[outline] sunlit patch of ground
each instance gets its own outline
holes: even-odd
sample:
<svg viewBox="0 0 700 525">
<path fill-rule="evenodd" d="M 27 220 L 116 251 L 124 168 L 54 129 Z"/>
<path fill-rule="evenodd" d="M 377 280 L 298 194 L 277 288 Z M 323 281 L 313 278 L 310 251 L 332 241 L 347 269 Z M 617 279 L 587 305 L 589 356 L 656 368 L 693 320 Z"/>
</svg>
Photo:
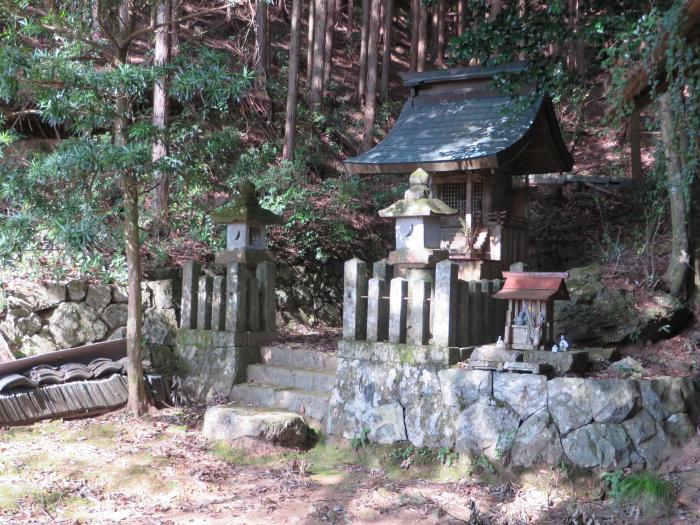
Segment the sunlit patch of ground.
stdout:
<svg viewBox="0 0 700 525">
<path fill-rule="evenodd" d="M 412 461 L 405 461 L 405 447 L 360 446 L 355 451 L 348 442 L 323 439 L 309 451 L 293 451 L 253 441 L 230 444 L 205 442 L 196 428 L 197 414 L 168 409 L 151 418 L 136 421 L 123 412 L 88 420 L 45 422 L 30 427 L 0 430 L 0 523 L 126 523 L 199 524 L 354 523 L 358 524 L 461 523 L 502 525 L 564 523 L 578 506 L 597 517 L 600 523 L 638 523 L 629 508 L 618 508 L 601 499 L 601 481 L 596 475 L 576 476 L 562 467 L 515 473 L 484 459 L 453 455 L 438 459 L 437 454 L 412 454 Z M 691 509 L 678 508 L 663 518 L 653 518 L 645 523 L 695 523 Z M 480 521 L 469 521 L 477 513 Z"/>
</svg>

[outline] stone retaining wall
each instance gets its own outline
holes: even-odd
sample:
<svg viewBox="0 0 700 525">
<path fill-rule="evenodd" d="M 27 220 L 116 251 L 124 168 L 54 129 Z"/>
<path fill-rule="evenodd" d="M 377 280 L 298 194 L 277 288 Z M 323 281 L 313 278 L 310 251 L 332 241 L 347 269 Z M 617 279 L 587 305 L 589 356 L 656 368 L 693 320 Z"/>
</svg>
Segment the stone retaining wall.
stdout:
<svg viewBox="0 0 700 525">
<path fill-rule="evenodd" d="M 417 446 L 445 447 L 498 460 L 508 458 L 515 466 L 528 467 L 539 464 L 552 465 L 564 460 L 581 467 L 599 467 L 603 469 L 657 467 L 677 445 L 695 433 L 698 420 L 699 385 L 686 378 L 661 378 L 654 380 L 607 380 L 576 378 L 557 378 L 549 381 L 542 375 L 514 374 L 462 369 L 449 366 L 455 359 L 447 349 L 393 345 L 378 343 L 343 341 L 339 345 L 337 382 L 330 402 L 328 432 L 351 439 L 367 428 L 370 441 L 386 444 L 407 441 Z"/>
<path fill-rule="evenodd" d="M 87 344 L 124 337 L 127 318 L 127 293 L 124 287 L 96 284 L 75 280 L 65 284 L 43 284 L 31 282 L 15 283 L 7 292 L 7 309 L 3 315 L 0 311 L 0 350 L 9 350 L 17 357 L 35 355 Z M 170 363 L 176 335 L 179 303 L 179 284 L 170 279 L 143 282 L 142 295 L 144 312 L 143 331 L 146 344 L 144 357 L 157 367 L 166 366 Z"/>
</svg>

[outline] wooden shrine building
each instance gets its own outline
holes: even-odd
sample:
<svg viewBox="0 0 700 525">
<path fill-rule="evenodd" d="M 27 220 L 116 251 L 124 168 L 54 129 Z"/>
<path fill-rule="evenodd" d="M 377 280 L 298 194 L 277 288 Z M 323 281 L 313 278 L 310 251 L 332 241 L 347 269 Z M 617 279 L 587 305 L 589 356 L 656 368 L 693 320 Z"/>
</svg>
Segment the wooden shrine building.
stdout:
<svg viewBox="0 0 700 525">
<path fill-rule="evenodd" d="M 493 81 L 497 74 L 516 74 L 525 70 L 528 63 L 522 62 L 493 68 L 470 67 L 404 74 L 404 85 L 410 89 L 410 94 L 394 127 L 385 139 L 369 151 L 345 161 L 346 171 L 355 174 L 410 174 L 420 167 L 430 174 L 432 195 L 458 211 L 458 215 L 442 218 L 441 243 L 460 266 L 460 279 L 497 278 L 516 261 L 528 262 L 527 226 L 528 212 L 527 175 L 570 171 L 574 162 L 564 143 L 551 100 L 545 96 L 525 97 L 529 103 L 516 103 L 510 95 L 497 90 Z"/>
</svg>

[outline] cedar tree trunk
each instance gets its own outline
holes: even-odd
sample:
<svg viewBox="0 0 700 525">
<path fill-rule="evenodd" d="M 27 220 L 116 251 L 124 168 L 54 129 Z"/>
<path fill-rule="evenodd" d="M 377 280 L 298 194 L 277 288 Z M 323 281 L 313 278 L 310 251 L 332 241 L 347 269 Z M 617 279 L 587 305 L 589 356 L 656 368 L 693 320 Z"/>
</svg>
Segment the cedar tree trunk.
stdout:
<svg viewBox="0 0 700 525">
<path fill-rule="evenodd" d="M 371 14 L 368 41 L 367 93 L 364 110 L 364 122 L 363 149 L 366 150 L 370 148 L 373 142 L 373 129 L 375 112 L 377 89 L 378 42 L 380 22 L 381 0 L 372 0 L 371 9 Z"/>
<path fill-rule="evenodd" d="M 393 2 L 393 0 L 385 0 L 384 15 L 384 28 L 383 47 L 382 68 L 380 94 L 382 100 L 387 100 L 389 92 L 390 70 L 391 61 L 392 39 Z"/>
<path fill-rule="evenodd" d="M 309 109 L 313 112 L 318 111 L 321 99 L 323 88 L 324 60 L 325 34 L 325 26 L 327 14 L 328 0 L 316 0 L 315 15 L 315 23 L 312 70 L 311 79 L 311 86 L 309 102 Z"/>
<path fill-rule="evenodd" d="M 298 86 L 298 81 L 300 50 L 300 33 L 299 28 L 300 24 L 301 4 L 301 0 L 293 0 L 292 10 L 288 82 L 288 89 L 285 126 L 285 137 L 282 158 L 288 160 L 294 160 L 296 110 Z"/>
</svg>

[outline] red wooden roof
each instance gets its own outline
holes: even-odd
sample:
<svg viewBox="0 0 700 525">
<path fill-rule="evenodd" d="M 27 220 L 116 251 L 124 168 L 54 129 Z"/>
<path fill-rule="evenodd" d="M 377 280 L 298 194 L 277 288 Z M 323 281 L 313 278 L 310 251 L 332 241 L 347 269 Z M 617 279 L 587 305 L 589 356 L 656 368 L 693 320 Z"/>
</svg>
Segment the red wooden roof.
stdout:
<svg viewBox="0 0 700 525">
<path fill-rule="evenodd" d="M 507 299 L 540 300 L 569 300 L 569 295 L 565 284 L 565 280 L 568 276 L 568 272 L 503 272 L 503 275 L 506 279 L 504 286 L 501 290 L 492 296 L 496 298 Z"/>
</svg>

